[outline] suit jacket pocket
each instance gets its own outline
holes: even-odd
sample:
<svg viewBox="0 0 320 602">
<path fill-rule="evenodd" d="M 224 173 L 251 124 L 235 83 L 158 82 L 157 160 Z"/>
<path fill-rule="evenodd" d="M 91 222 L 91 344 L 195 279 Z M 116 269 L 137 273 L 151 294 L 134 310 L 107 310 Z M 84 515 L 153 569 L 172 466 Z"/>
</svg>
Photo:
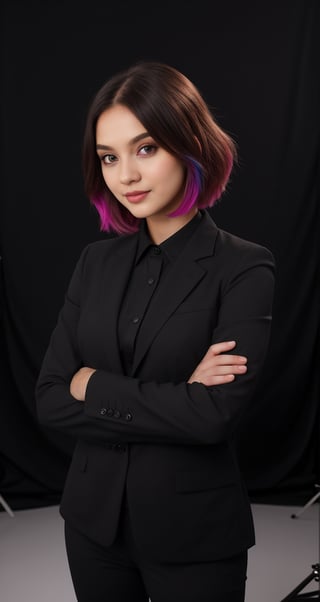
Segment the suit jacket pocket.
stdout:
<svg viewBox="0 0 320 602">
<path fill-rule="evenodd" d="M 194 472 L 185 471 L 179 472 L 176 476 L 176 491 L 179 493 L 184 493 L 209 490 L 219 488 L 231 486 L 235 484 L 238 480 L 234 472 L 224 472 L 218 473 L 211 471 L 200 471 Z"/>
</svg>

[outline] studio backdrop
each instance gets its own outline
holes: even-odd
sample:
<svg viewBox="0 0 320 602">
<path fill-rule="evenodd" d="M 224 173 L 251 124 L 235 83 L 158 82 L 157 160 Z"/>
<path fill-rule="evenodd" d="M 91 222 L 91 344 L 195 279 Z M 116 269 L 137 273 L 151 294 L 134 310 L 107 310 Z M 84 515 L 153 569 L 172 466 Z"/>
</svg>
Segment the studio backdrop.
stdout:
<svg viewBox="0 0 320 602">
<path fill-rule="evenodd" d="M 182 2 L 100 2 L 93 0 L 89 2 L 3 0 L 1 11 L 1 84 L 1 233 L 0 440 L 0 492 L 15 509 L 58 503 L 75 441 L 55 431 L 38 426 L 33 388 L 75 264 L 86 243 L 109 236 L 99 231 L 98 216 L 84 195 L 81 168 L 81 145 L 86 110 L 96 90 L 114 73 L 140 59 L 159 60 L 177 67 L 199 87 L 219 123 L 236 141 L 239 157 L 226 192 L 210 213 L 219 227 L 268 247 L 275 256 L 277 268 L 272 335 L 261 383 L 237 439 L 242 466 L 253 501 L 303 504 L 314 492 L 314 484 L 319 481 L 319 233 L 320 29 L 319 0 L 301 0 Z"/>
</svg>

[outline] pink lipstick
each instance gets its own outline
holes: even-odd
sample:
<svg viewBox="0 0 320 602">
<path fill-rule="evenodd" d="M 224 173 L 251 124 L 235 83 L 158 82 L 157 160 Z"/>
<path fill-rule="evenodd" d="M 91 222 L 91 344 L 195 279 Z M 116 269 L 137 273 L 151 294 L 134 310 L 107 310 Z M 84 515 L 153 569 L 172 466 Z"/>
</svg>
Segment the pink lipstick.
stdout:
<svg viewBox="0 0 320 602">
<path fill-rule="evenodd" d="M 149 192 L 150 191 L 132 191 L 134 192 L 126 193 L 125 196 L 129 202 L 136 203 L 140 202 L 141 201 L 146 197 Z"/>
</svg>

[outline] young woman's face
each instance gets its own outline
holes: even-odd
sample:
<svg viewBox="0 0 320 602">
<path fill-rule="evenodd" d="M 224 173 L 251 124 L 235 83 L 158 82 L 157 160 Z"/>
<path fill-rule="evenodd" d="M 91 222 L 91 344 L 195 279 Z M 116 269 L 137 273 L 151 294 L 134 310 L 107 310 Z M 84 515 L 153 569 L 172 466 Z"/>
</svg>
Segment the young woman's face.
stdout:
<svg viewBox="0 0 320 602">
<path fill-rule="evenodd" d="M 137 218 L 143 218 L 164 217 L 178 207 L 182 200 L 185 183 L 185 169 L 180 161 L 161 147 L 157 145 L 141 123 L 128 108 L 122 105 L 115 105 L 101 114 L 97 122 L 96 133 L 96 139 L 97 153 L 100 158 L 103 177 L 107 186 L 120 203 L 125 207 Z"/>
</svg>

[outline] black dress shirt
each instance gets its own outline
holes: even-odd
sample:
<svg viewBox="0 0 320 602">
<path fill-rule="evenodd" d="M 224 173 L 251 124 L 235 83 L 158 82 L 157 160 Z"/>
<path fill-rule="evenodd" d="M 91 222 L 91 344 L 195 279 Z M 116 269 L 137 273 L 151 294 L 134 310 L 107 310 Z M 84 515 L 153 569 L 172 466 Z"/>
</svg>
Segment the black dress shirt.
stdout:
<svg viewBox="0 0 320 602">
<path fill-rule="evenodd" d="M 194 218 L 183 227 L 159 245 L 155 245 L 151 240 L 145 219 L 141 224 L 134 266 L 121 306 L 118 325 L 118 333 L 123 365 L 125 374 L 130 374 L 134 349 L 140 326 L 152 301 L 153 296 L 160 282 L 172 265 L 199 224 L 202 214 L 198 212 Z"/>
</svg>

